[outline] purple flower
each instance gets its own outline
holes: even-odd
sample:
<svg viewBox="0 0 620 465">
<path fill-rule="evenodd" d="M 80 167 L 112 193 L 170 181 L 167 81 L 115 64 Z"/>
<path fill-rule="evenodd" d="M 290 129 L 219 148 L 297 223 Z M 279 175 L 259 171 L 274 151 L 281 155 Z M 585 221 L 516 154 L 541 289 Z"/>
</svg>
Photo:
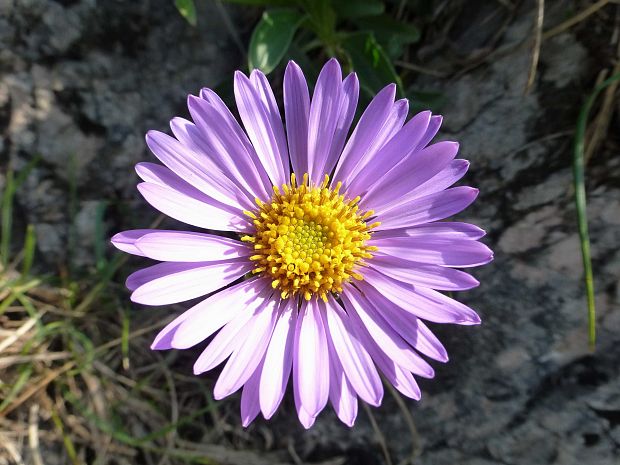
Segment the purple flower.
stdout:
<svg viewBox="0 0 620 465">
<path fill-rule="evenodd" d="M 360 83 L 354 73 L 342 79 L 340 65 L 333 58 L 323 67 L 311 100 L 302 70 L 290 61 L 284 77 L 285 126 L 268 80 L 260 71 L 235 75 L 235 97 L 245 132 L 218 96 L 208 88 L 187 100 L 193 122 L 177 117 L 170 122 L 174 137 L 153 130 L 146 135 L 147 146 L 163 164 L 139 163 L 135 168 L 143 181 L 137 188 L 149 203 L 164 214 L 195 227 L 237 233 L 236 239 L 209 233 L 156 230 L 133 230 L 116 234 L 111 241 L 118 249 L 162 262 L 131 274 L 126 281 L 133 301 L 144 305 L 166 305 L 213 294 L 176 318 L 157 335 L 151 349 L 186 349 L 214 336 L 195 363 L 194 374 L 202 374 L 226 361 L 213 392 L 218 400 L 242 388 L 241 417 L 246 426 L 260 413 L 269 419 L 280 405 L 292 370 L 295 403 L 300 421 L 308 429 L 329 400 L 342 422 L 352 426 L 357 415 L 357 397 L 376 407 L 382 402 L 383 388 L 379 372 L 404 395 L 419 400 L 420 390 L 413 375 L 431 378 L 435 372 L 423 356 L 446 363 L 447 352 L 423 321 L 475 325 L 481 321 L 475 311 L 437 291 L 469 290 L 480 283 L 456 268 L 479 266 L 492 260 L 492 252 L 479 241 L 485 232 L 469 223 L 439 221 L 466 209 L 479 193 L 471 187 L 449 187 L 465 174 L 469 162 L 455 158 L 459 144 L 450 141 L 428 145 L 439 129 L 442 118 L 423 111 L 406 122 L 408 101 L 395 99 L 395 85 L 389 85 L 376 95 L 347 139 L 357 104 Z"/>
</svg>

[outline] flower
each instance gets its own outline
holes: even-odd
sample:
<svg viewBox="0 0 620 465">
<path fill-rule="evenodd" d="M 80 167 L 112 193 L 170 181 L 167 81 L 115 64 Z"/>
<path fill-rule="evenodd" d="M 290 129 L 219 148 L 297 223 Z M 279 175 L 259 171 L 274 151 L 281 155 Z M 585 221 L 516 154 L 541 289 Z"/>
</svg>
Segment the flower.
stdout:
<svg viewBox="0 0 620 465">
<path fill-rule="evenodd" d="M 166 230 L 130 230 L 115 235 L 111 242 L 123 251 L 163 262 L 131 274 L 126 281 L 133 301 L 147 306 L 172 304 L 211 294 L 167 325 L 155 338 L 151 349 L 187 349 L 215 335 L 193 365 L 196 376 L 227 361 L 214 387 L 214 398 L 221 399 L 241 389 L 241 418 L 245 427 L 261 412 L 268 420 L 281 402 L 292 370 L 294 400 L 301 423 L 308 429 L 329 400 L 339 419 L 351 427 L 356 419 L 358 397 L 376 407 L 382 402 L 383 387 L 379 372 L 404 395 L 419 400 L 420 390 L 413 375 L 431 378 L 435 372 L 423 356 L 442 362 L 449 360 L 445 349 L 423 321 L 475 325 L 481 321 L 475 311 L 437 291 L 467 290 L 480 284 L 459 268 L 479 266 L 492 260 L 492 252 L 479 241 L 485 232 L 470 223 L 440 221 L 467 208 L 479 193 L 471 187 L 449 187 L 465 174 L 469 162 L 455 158 L 459 144 L 452 142 L 431 143 L 443 119 L 424 110 L 407 121 L 408 100 L 395 100 L 395 85 L 388 85 L 373 98 L 347 140 L 357 105 L 359 84 L 355 73 L 343 79 L 338 61 L 332 59 L 322 68 L 311 100 L 302 70 L 290 61 L 284 76 L 285 126 L 269 82 L 261 72 L 235 73 L 234 92 L 243 129 L 219 97 L 209 88 L 187 98 L 192 121 L 174 117 L 170 124 L 174 137 L 152 130 L 145 136 L 148 147 L 163 164 L 139 163 L 135 169 L 143 181 L 137 189 L 152 206 L 168 216 L 198 228 L 236 233 L 227 235 Z"/>
</svg>

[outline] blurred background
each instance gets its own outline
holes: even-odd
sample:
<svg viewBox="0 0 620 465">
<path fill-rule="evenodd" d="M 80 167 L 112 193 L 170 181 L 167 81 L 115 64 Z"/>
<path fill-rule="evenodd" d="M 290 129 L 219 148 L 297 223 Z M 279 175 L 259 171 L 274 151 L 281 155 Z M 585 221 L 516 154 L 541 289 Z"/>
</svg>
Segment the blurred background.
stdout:
<svg viewBox="0 0 620 465">
<path fill-rule="evenodd" d="M 620 70 L 620 2 L 608 0 L 235 0 L 0 0 L 0 464 L 209 464 L 438 465 L 545 464 L 613 465 L 620 463 L 620 149 L 617 81 Z M 108 237 L 123 229 L 178 225 L 162 218 L 138 196 L 133 164 L 153 160 L 142 139 L 148 129 L 165 130 L 173 115 L 187 116 L 186 97 L 210 86 L 231 104 L 233 70 L 257 66 L 267 72 L 280 100 L 283 69 L 289 58 L 298 61 L 311 81 L 328 57 L 337 56 L 347 72 L 354 69 L 361 79 L 363 104 L 386 83 L 397 82 L 399 96 L 411 99 L 411 113 L 428 108 L 445 116 L 439 138 L 460 141 L 460 156 L 472 162 L 464 183 L 481 188 L 480 198 L 458 218 L 483 226 L 496 257 L 494 263 L 473 272 L 482 286 L 455 297 L 476 309 L 484 320 L 480 327 L 433 327 L 452 356 L 447 365 L 436 364 L 435 380 L 419 380 L 424 394 L 419 403 L 387 392 L 382 408 L 361 409 L 355 428 L 346 428 L 327 409 L 309 432 L 298 424 L 290 392 L 272 421 L 258 419 L 245 430 L 239 420 L 239 394 L 215 403 L 211 394 L 217 372 L 194 378 L 191 367 L 202 346 L 186 351 L 150 352 L 153 335 L 185 307 L 143 308 L 131 304 L 123 284 L 128 274 L 146 263 L 113 252 Z M 586 291 L 582 256 L 590 244 L 595 288 Z M 596 322 L 596 350 L 589 349 L 588 335 L 592 322 Z M 587 316 L 596 304 L 596 320 Z"/>
</svg>

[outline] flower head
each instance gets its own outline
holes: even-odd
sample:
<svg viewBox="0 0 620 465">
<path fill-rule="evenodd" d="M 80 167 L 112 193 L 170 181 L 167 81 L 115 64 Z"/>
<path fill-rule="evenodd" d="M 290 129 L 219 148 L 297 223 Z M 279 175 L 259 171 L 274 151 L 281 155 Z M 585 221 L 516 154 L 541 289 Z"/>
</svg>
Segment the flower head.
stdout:
<svg viewBox="0 0 620 465">
<path fill-rule="evenodd" d="M 151 205 L 172 218 L 199 228 L 237 233 L 235 239 L 214 233 L 132 229 L 115 235 L 111 241 L 121 250 L 162 262 L 131 274 L 127 280 L 133 302 L 161 306 L 212 294 L 176 318 L 156 336 L 152 349 L 186 349 L 214 336 L 193 366 L 198 375 L 226 362 L 213 393 L 218 400 L 242 388 L 241 415 L 245 426 L 260 413 L 270 419 L 281 402 L 292 370 L 294 396 L 300 423 L 309 428 L 329 400 L 340 419 L 349 426 L 355 422 L 358 397 L 372 405 L 380 405 L 384 390 L 379 372 L 404 395 L 419 400 L 420 391 L 413 375 L 431 378 L 435 372 L 423 356 L 445 363 L 447 352 L 422 320 L 439 323 L 476 324 L 481 321 L 472 309 L 438 292 L 471 289 L 479 284 L 473 277 L 455 268 L 479 266 L 492 260 L 492 252 L 478 240 L 485 232 L 467 223 L 440 221 L 465 209 L 477 197 L 477 189 L 450 186 L 464 176 L 469 163 L 455 158 L 459 146 L 453 142 L 430 143 L 439 129 L 442 118 L 423 111 L 407 121 L 408 100 L 395 100 L 395 85 L 386 86 L 372 101 L 347 139 L 358 101 L 359 85 L 355 73 L 343 79 L 338 63 L 331 59 L 321 71 L 311 100 L 301 69 L 290 61 L 284 79 L 285 125 L 267 78 L 259 71 L 235 74 L 235 98 L 245 132 L 218 96 L 208 88 L 187 100 L 193 122 L 175 117 L 171 122 L 172 137 L 157 131 L 147 133 L 147 145 L 163 164 L 139 163 L 135 169 L 144 182 L 137 187 Z"/>
</svg>

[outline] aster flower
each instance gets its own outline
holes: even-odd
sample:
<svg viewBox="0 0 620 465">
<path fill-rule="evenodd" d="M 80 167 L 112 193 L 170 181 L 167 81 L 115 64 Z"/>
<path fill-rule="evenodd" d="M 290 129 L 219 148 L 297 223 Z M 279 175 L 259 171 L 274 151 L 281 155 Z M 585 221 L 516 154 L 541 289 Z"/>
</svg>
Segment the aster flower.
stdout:
<svg viewBox="0 0 620 465">
<path fill-rule="evenodd" d="M 485 232 L 467 223 L 440 221 L 465 209 L 478 196 L 475 188 L 450 186 L 466 174 L 468 161 L 455 159 L 459 144 L 444 141 L 429 145 L 439 129 L 441 118 L 425 110 L 407 121 L 408 101 L 395 99 L 395 85 L 389 85 L 376 95 L 347 139 L 357 105 L 359 84 L 355 73 L 342 79 L 340 66 L 333 58 L 323 67 L 311 99 L 301 68 L 290 61 L 284 76 L 284 125 L 268 79 L 259 71 L 235 74 L 235 99 L 244 130 L 219 97 L 208 88 L 187 100 L 193 122 L 175 117 L 170 124 L 174 137 L 152 130 L 146 135 L 147 146 L 163 164 L 139 163 L 135 169 L 143 181 L 137 189 L 152 206 L 172 218 L 209 232 L 133 230 L 116 234 L 111 241 L 118 249 L 162 262 L 131 274 L 126 281 L 133 301 L 144 305 L 167 305 L 209 295 L 166 326 L 154 339 L 152 350 L 188 349 L 214 336 L 193 365 L 196 376 L 226 362 L 214 387 L 214 398 L 221 399 L 241 389 L 241 421 L 247 426 L 260 412 L 269 419 L 281 403 L 291 372 L 295 403 L 301 424 L 308 429 L 329 400 L 340 420 L 351 427 L 356 419 L 358 398 L 374 406 L 380 405 L 384 391 L 380 374 L 405 396 L 418 400 L 421 393 L 414 376 L 433 378 L 434 370 L 424 357 L 443 362 L 449 360 L 445 349 L 423 321 L 476 325 L 480 317 L 470 308 L 438 292 L 467 290 L 480 284 L 471 276 L 454 268 L 474 267 L 491 261 L 493 253 L 479 241 Z M 224 236 L 211 231 L 233 232 Z"/>
</svg>

